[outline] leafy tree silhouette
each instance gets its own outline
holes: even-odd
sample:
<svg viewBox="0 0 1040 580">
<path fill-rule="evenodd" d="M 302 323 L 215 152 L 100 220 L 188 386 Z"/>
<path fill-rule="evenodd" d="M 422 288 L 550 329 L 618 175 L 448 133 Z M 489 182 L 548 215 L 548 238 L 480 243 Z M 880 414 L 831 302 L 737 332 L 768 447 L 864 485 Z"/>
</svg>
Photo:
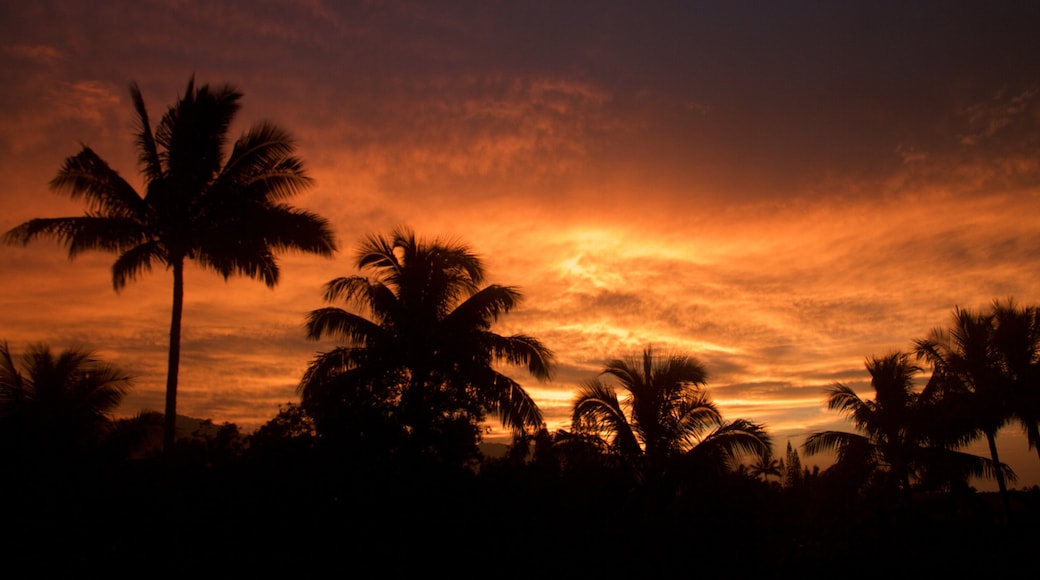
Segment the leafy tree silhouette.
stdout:
<svg viewBox="0 0 1040 580">
<path fill-rule="evenodd" d="M 328 306 L 310 312 L 305 326 L 312 340 L 332 336 L 346 343 L 320 355 L 311 363 L 301 382 L 302 405 L 325 434 L 349 428 L 351 437 L 361 440 L 374 434 L 391 445 L 405 445 L 421 456 L 437 457 L 451 464 L 473 456 L 480 437 L 479 424 L 490 411 L 516 432 L 542 426 L 542 417 L 537 405 L 519 383 L 495 369 L 496 362 L 524 366 L 536 379 L 549 380 L 554 354 L 537 339 L 523 334 L 504 336 L 492 332 L 492 323 L 518 305 L 522 296 L 516 288 L 492 284 L 483 287 L 484 269 L 480 259 L 466 246 L 455 242 L 420 240 L 410 230 L 398 229 L 389 236 L 368 236 L 359 249 L 356 266 L 371 278 L 360 275 L 333 279 L 324 287 L 327 302 L 342 300 L 358 312 Z"/>
<path fill-rule="evenodd" d="M 71 348 L 56 354 L 45 344 L 33 344 L 16 360 L 5 341 L 0 347 L 0 442 L 7 460 L 19 463 L 61 463 L 79 460 L 87 452 L 95 451 L 115 425 L 112 415 L 131 386 L 131 379 L 119 368 L 100 361 L 87 349 Z"/>
<path fill-rule="evenodd" d="M 1012 416 L 1022 427 L 1026 434 L 1029 447 L 1035 450 L 1040 458 L 1040 306 L 1018 306 L 1012 298 L 1003 301 L 995 301 L 992 306 L 994 326 L 992 341 L 1009 385 L 1010 411 Z"/>
<path fill-rule="evenodd" d="M 954 309 L 950 327 L 933 329 L 928 336 L 915 342 L 918 357 L 932 365 L 933 373 L 928 389 L 935 391 L 944 414 L 942 425 L 944 438 L 967 443 L 982 435 L 986 438 L 993 466 L 1001 466 L 995 435 L 1012 419 L 1012 384 L 995 343 L 996 319 L 992 312 L 976 311 L 959 307 Z M 1006 517 L 1010 517 L 1010 500 L 1006 481 L 1014 475 L 1005 469 L 996 469 L 995 474 Z"/>
<path fill-rule="evenodd" d="M 727 461 L 741 454 L 769 455 L 772 441 L 763 426 L 744 419 L 724 421 L 719 410 L 702 388 L 708 374 L 700 362 L 690 356 L 674 355 L 662 361 L 655 357 L 652 348 L 646 348 L 640 360 L 613 360 L 608 362 L 601 374 L 613 376 L 629 396 L 625 401 L 619 400 L 614 389 L 597 378 L 587 381 L 581 388 L 573 405 L 572 428 L 575 432 L 600 435 L 606 439 L 612 451 L 645 475 L 661 476 L 676 458 L 697 462 L 712 469 L 724 470 Z"/>
<path fill-rule="evenodd" d="M 782 473 L 783 465 L 782 460 L 774 459 L 771 453 L 770 454 L 760 455 L 756 456 L 755 461 L 751 466 L 749 472 L 752 477 L 761 478 L 765 481 L 768 481 L 770 476 L 775 476 L 779 481 L 782 477 Z"/>
<path fill-rule="evenodd" d="M 929 394 L 915 392 L 914 379 L 923 369 L 912 363 L 910 353 L 894 352 L 881 357 L 870 357 L 865 363 L 875 394 L 874 400 L 864 400 L 849 386 L 837 382 L 828 389 L 827 406 L 846 415 L 863 434 L 834 431 L 816 432 L 808 437 L 802 448 L 811 456 L 823 451 L 836 452 L 838 457 L 837 469 L 845 474 L 858 473 L 861 481 L 880 472 L 883 476 L 882 486 L 902 488 L 907 504 L 912 500 L 912 480 L 923 478 L 926 473 L 934 480 L 941 479 L 939 471 L 944 472 L 946 479 L 966 480 L 969 475 L 992 475 L 994 466 L 983 458 L 949 449 L 947 445 L 955 443 L 936 436 L 934 430 L 936 409 Z"/>
<path fill-rule="evenodd" d="M 88 146 L 66 160 L 51 184 L 53 190 L 86 200 L 90 206 L 84 217 L 34 218 L 6 232 L 6 242 L 25 244 L 41 235 L 56 238 L 67 246 L 70 259 L 87 250 L 100 250 L 119 254 L 112 268 L 113 286 L 117 290 L 157 263 L 173 271 L 173 288 L 163 444 L 165 454 L 174 445 L 184 286 L 184 265 L 189 259 L 228 278 L 233 274 L 249 276 L 273 287 L 280 279 L 274 252 L 280 250 L 293 250 L 329 256 L 337 249 L 328 222 L 312 213 L 293 208 L 282 201 L 312 184 L 295 152 L 294 142 L 286 131 L 266 121 L 255 125 L 242 135 L 225 158 L 230 126 L 241 105 L 242 94 L 229 85 L 196 87 L 192 77 L 183 96 L 165 112 L 153 133 L 140 89 L 133 83 L 129 89 L 136 110 L 138 163 L 146 186 L 143 197 Z"/>
<path fill-rule="evenodd" d="M 788 441 L 786 449 L 786 464 L 782 464 L 783 475 L 782 480 L 784 486 L 790 488 L 800 486 L 803 482 L 804 476 L 799 455 L 790 442 Z"/>
</svg>

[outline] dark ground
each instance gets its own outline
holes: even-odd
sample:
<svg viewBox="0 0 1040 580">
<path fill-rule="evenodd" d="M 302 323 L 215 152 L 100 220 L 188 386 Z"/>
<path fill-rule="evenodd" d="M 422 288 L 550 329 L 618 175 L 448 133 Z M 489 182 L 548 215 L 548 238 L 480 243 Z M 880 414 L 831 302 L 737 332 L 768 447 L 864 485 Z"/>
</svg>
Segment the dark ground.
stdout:
<svg viewBox="0 0 1040 580">
<path fill-rule="evenodd" d="M 1014 492 L 1014 516 L 1006 524 L 996 494 L 942 495 L 916 498 L 912 509 L 892 509 L 883 503 L 827 501 L 819 494 L 794 495 L 750 480 L 724 482 L 691 494 L 656 494 L 592 474 L 562 478 L 512 468 L 480 474 L 395 472 L 379 469 L 338 471 L 283 465 L 278 469 L 245 467 L 220 471 L 200 470 L 164 476 L 160 469 L 146 468 L 99 476 L 65 474 L 28 480 L 16 473 L 6 473 L 3 557 L 8 578 L 55 577 L 86 573 L 120 577 L 243 575 L 402 577 L 447 573 L 454 577 L 622 577 L 703 577 L 707 572 L 734 575 L 797 574 L 806 577 L 866 578 L 925 573 L 927 578 L 1018 575 L 1034 568 L 1040 534 L 1040 490 Z"/>
</svg>

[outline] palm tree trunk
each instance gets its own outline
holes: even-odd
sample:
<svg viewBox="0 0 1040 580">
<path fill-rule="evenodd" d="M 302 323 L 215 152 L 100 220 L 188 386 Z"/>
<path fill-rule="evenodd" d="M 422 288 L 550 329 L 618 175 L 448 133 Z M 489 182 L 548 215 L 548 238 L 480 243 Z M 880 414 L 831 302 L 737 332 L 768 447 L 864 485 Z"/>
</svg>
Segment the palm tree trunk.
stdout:
<svg viewBox="0 0 1040 580">
<path fill-rule="evenodd" d="M 173 287 L 173 302 L 171 316 L 170 335 L 164 421 L 163 456 L 167 464 L 174 448 L 176 433 L 176 401 L 179 367 L 181 329 L 183 306 L 184 283 L 183 260 L 174 260 L 172 264 L 174 282 Z"/>
<path fill-rule="evenodd" d="M 999 457 L 994 433 L 986 432 L 986 436 L 994 467 L 999 490 L 1005 514 L 1005 522 L 1010 522 L 1011 513 L 1010 502 L 1006 483 Z"/>
</svg>

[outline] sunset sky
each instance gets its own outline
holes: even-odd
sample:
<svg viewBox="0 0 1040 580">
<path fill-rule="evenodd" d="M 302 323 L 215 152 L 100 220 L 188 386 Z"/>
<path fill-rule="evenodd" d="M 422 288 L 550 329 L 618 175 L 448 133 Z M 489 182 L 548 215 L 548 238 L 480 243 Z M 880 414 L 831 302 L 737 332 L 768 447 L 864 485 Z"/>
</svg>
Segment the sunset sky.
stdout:
<svg viewBox="0 0 1040 580">
<path fill-rule="evenodd" d="M 983 308 L 999 297 L 1040 304 L 1040 2 L 652 2 L 548 1 L 397 2 L 137 0 L 96 3 L 45 1 L 0 4 L 0 183 L 2 232 L 31 218 L 81 215 L 85 206 L 47 189 L 63 160 L 86 143 L 138 186 L 129 82 L 137 81 L 154 120 L 182 94 L 191 74 L 201 83 L 231 83 L 246 95 L 233 135 L 264 119 L 290 130 L 316 186 L 292 201 L 331 220 L 342 250 L 333 258 L 284 255 L 281 282 L 273 291 L 250 279 L 230 279 L 193 267 L 187 273 L 179 412 L 254 429 L 290 400 L 309 360 L 336 343 L 307 341 L 302 327 L 306 313 L 322 306 L 322 284 L 353 271 L 354 251 L 362 237 L 406 225 L 424 237 L 462 240 L 485 259 L 490 282 L 519 286 L 526 301 L 495 328 L 538 336 L 559 356 L 556 378 L 545 385 L 513 372 L 540 404 L 550 429 L 565 426 L 578 383 L 595 376 L 607 358 L 637 355 L 644 346 L 697 355 L 710 371 L 709 392 L 727 417 L 766 422 L 781 452 L 815 430 L 851 428 L 825 405 L 825 387 L 839 380 L 872 397 L 863 360 L 902 348 L 948 322 L 954 306 Z M 87 254 L 71 262 L 58 244 L 44 239 L 26 247 L 0 246 L 0 337 L 19 353 L 31 342 L 87 346 L 136 377 L 123 413 L 162 409 L 172 277 L 158 269 L 116 294 L 110 280 L 110 254 Z M 1024 484 L 1040 483 L 1040 462 L 1013 425 L 997 441 Z"/>
</svg>

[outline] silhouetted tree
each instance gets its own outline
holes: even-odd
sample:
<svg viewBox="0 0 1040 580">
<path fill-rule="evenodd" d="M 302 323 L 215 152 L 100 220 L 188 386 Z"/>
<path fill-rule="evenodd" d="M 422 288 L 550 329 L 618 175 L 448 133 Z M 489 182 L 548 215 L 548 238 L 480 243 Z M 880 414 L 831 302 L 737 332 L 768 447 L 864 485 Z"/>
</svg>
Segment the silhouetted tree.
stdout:
<svg viewBox="0 0 1040 580">
<path fill-rule="evenodd" d="M 517 306 L 522 296 L 513 286 L 485 285 L 482 261 L 464 245 L 451 242 L 419 240 L 411 231 L 399 230 L 386 237 L 369 236 L 361 246 L 355 265 L 367 274 L 334 279 L 325 286 L 326 301 L 343 300 L 357 311 L 328 307 L 311 311 L 305 325 L 312 340 L 330 336 L 346 341 L 344 345 L 319 355 L 310 365 L 301 381 L 302 405 L 315 419 L 321 432 L 347 428 L 356 439 L 379 433 L 379 438 L 400 438 L 421 455 L 439 456 L 464 450 L 463 456 L 472 456 L 480 437 L 479 424 L 490 411 L 515 431 L 542 426 L 542 416 L 536 404 L 518 382 L 496 370 L 495 363 L 523 365 L 536 379 L 549 380 L 553 354 L 538 339 L 525 335 L 502 336 L 491 331 L 494 321 Z"/>
<path fill-rule="evenodd" d="M 724 469 L 728 461 L 741 454 L 769 455 L 771 440 L 762 426 L 743 419 L 727 422 L 702 388 L 708 374 L 700 362 L 690 356 L 674 355 L 664 360 L 656 359 L 651 348 L 646 348 L 640 360 L 611 360 L 600 374 L 613 376 L 628 395 L 624 401 L 619 400 L 616 391 L 598 378 L 587 381 L 581 388 L 573 405 L 572 428 L 573 432 L 600 435 L 607 441 L 611 450 L 642 473 L 658 477 L 676 457 L 694 461 L 713 469 Z"/>
<path fill-rule="evenodd" d="M 757 455 L 754 463 L 750 466 L 749 471 L 750 476 L 768 481 L 770 476 L 775 476 L 778 480 L 782 478 L 783 471 L 783 464 L 781 460 L 774 459 L 771 453 L 763 455 Z"/>
<path fill-rule="evenodd" d="M 1030 449 L 1035 449 L 1040 458 L 1040 307 L 1034 306 L 1020 307 L 1010 298 L 1005 301 L 995 301 L 992 307 L 994 327 L 992 341 L 1007 381 L 1010 399 L 1010 411 L 1012 418 L 1020 424 L 1025 432 Z"/>
<path fill-rule="evenodd" d="M 932 445 L 933 437 L 929 428 L 934 410 L 928 397 L 924 397 L 915 391 L 914 377 L 923 370 L 911 362 L 909 353 L 895 352 L 882 357 L 871 357 L 865 362 L 876 397 L 872 400 L 864 400 L 850 387 L 837 382 L 828 389 L 828 407 L 848 417 L 862 434 L 834 431 L 817 432 L 809 436 L 803 447 L 809 456 L 825 450 L 837 452 L 839 469 L 848 474 L 855 471 L 863 481 L 880 468 L 903 491 L 908 502 L 911 498 L 912 482 L 925 470 L 931 469 L 934 478 L 939 467 L 962 466 L 955 472 L 958 476 L 991 474 L 993 470 L 983 458 L 950 450 L 940 445 Z"/>
<path fill-rule="evenodd" d="M 183 96 L 161 118 L 153 134 L 142 95 L 135 83 L 130 88 L 139 126 L 135 142 L 146 191 L 143 197 L 88 146 L 67 160 L 50 184 L 54 190 L 88 201 L 89 208 L 85 216 L 31 219 L 6 233 L 7 242 L 25 244 L 40 236 L 56 238 L 68 247 L 70 259 L 87 250 L 100 250 L 119 254 L 112 268 L 113 285 L 117 291 L 157 263 L 173 271 L 173 293 L 165 409 L 164 450 L 174 444 L 185 264 L 189 259 L 228 278 L 233 274 L 249 276 L 273 287 L 280 277 L 274 251 L 294 250 L 328 256 L 336 250 L 332 232 L 325 220 L 309 212 L 297 210 L 282 201 L 312 184 L 294 152 L 293 140 L 283 129 L 266 122 L 253 126 L 238 139 L 225 159 L 229 128 L 240 107 L 241 93 L 229 86 L 196 88 L 192 77 Z"/>
<path fill-rule="evenodd" d="M 997 432 L 1012 418 L 1012 382 L 1006 371 L 995 343 L 996 319 L 992 313 L 959 308 L 954 310 L 950 327 L 933 329 L 927 338 L 916 341 L 917 356 L 933 366 L 933 374 L 928 389 L 935 392 L 943 415 L 941 436 L 948 440 L 967 443 L 981 434 L 986 438 L 993 466 L 1001 467 L 996 441 Z M 1010 503 L 1007 487 L 1008 471 L 998 467 L 994 472 L 1006 514 L 1010 515 Z"/>
<path fill-rule="evenodd" d="M 289 403 L 279 407 L 279 412 L 270 420 L 262 425 L 246 439 L 248 456 L 255 460 L 276 463 L 308 461 L 317 441 L 317 433 L 314 421 L 299 404 Z"/>
<path fill-rule="evenodd" d="M 284 405 L 279 406 L 279 411 L 273 418 L 259 428 L 248 439 L 251 446 L 260 440 L 269 439 L 277 440 L 286 439 L 313 439 L 316 435 L 315 425 L 313 420 L 300 405 L 291 402 Z"/>
<path fill-rule="evenodd" d="M 240 458 L 245 447 L 245 443 L 236 424 L 228 422 L 218 425 L 208 418 L 201 421 L 196 429 L 187 437 L 183 437 L 177 440 L 178 460 L 183 467 L 202 468 L 207 469 L 224 468 L 232 464 Z"/>
<path fill-rule="evenodd" d="M 784 466 L 783 481 L 783 485 L 788 488 L 798 487 L 803 482 L 803 473 L 799 455 L 788 440 L 786 451 L 786 462 Z"/>
<path fill-rule="evenodd" d="M 88 350 L 73 347 L 55 355 L 46 344 L 34 344 L 16 361 L 5 341 L 0 347 L 0 443 L 8 459 L 17 461 L 64 462 L 79 459 L 81 455 L 98 447 L 113 427 L 113 414 L 131 385 L 131 379 L 119 368 L 100 361 Z"/>
</svg>

